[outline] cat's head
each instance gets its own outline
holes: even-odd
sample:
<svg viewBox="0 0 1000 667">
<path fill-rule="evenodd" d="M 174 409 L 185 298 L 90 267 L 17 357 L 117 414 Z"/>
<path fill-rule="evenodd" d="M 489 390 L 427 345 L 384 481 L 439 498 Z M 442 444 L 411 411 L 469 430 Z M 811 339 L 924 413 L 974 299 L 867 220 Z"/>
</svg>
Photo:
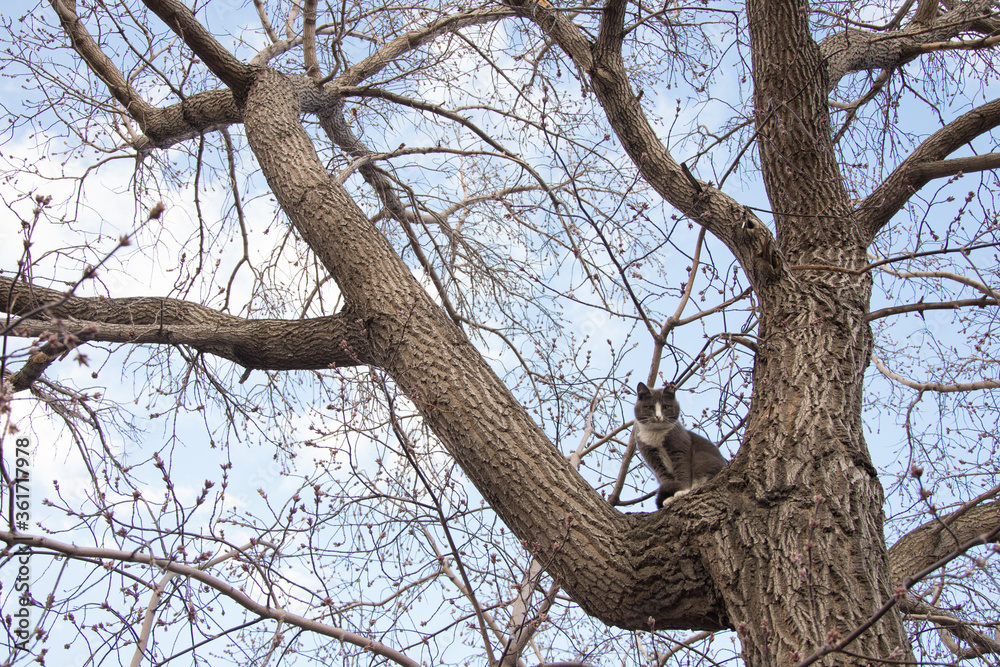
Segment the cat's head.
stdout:
<svg viewBox="0 0 1000 667">
<path fill-rule="evenodd" d="M 674 384 L 667 384 L 658 389 L 651 389 L 641 382 L 637 385 L 637 398 L 635 406 L 635 417 L 637 422 L 647 428 L 668 428 L 676 423 L 680 412 L 679 405 L 675 398 L 676 388 Z"/>
</svg>

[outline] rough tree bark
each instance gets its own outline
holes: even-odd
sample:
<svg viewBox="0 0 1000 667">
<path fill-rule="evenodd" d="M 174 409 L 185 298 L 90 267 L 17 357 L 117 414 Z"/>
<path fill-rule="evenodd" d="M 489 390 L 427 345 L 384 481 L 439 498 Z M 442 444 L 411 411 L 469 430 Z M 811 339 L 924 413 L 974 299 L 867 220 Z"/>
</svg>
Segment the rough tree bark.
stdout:
<svg viewBox="0 0 1000 667">
<path fill-rule="evenodd" d="M 869 276 L 827 271 L 796 271 L 803 264 L 854 270 L 865 266 L 871 237 L 863 215 L 853 215 L 834 155 L 826 102 L 827 80 L 819 48 L 810 36 L 805 2 L 749 2 L 757 126 L 764 178 L 775 215 L 777 251 L 759 221 L 735 206 L 712 206 L 725 196 L 702 184 L 703 194 L 685 183 L 678 167 L 649 129 L 621 64 L 621 31 L 625 2 L 607 2 L 592 65 L 581 57 L 611 122 L 638 167 L 662 195 L 725 241 L 755 284 L 761 315 L 752 404 L 740 453 L 725 474 L 731 495 L 722 506 L 729 509 L 703 536 L 705 562 L 725 602 L 728 622 L 740 632 L 748 665 L 792 664 L 858 627 L 893 597 L 883 533 L 883 494 L 861 432 L 862 379 L 872 351 L 867 316 L 871 289 Z M 908 656 L 900 617 L 890 614 L 853 645 L 860 665 L 873 659 Z M 572 31 L 553 16 L 549 33 L 561 37 L 568 53 L 585 53 L 564 35 Z M 708 518 L 694 515 L 686 535 Z"/>
<path fill-rule="evenodd" d="M 529 2 L 511 1 L 509 11 L 534 20 L 586 74 L 620 140 L 645 178 L 663 197 L 726 243 L 751 279 L 760 315 L 751 409 L 738 456 L 715 481 L 655 514 L 623 514 L 608 505 L 557 451 L 452 319 L 429 296 L 383 235 L 327 172 L 299 118 L 303 111 L 323 106 L 326 93 L 265 66 L 241 64 L 202 30 L 181 2 L 146 0 L 232 91 L 204 96 L 185 113 L 152 109 L 109 70 L 98 73 L 121 103 L 131 105 L 151 149 L 232 122 L 244 122 L 248 141 L 282 210 L 337 283 L 347 305 L 335 316 L 290 325 L 273 321 L 252 323 L 160 299 L 101 304 L 72 298 L 50 308 L 45 315 L 90 323 L 90 339 L 191 345 L 251 368 L 312 368 L 363 363 L 383 369 L 412 400 L 424 419 L 507 526 L 519 536 L 587 614 L 622 628 L 737 629 L 748 666 L 790 665 L 852 633 L 896 596 L 906 566 L 891 570 L 883 530 L 883 493 L 863 437 L 861 419 L 863 377 L 873 350 L 868 315 L 872 287 L 866 252 L 889 209 L 852 208 L 835 157 L 828 110 L 829 59 L 810 35 L 807 4 L 800 0 L 750 0 L 747 4 L 753 60 L 756 129 L 764 180 L 775 217 L 775 236 L 752 213 L 718 190 L 688 178 L 653 132 L 629 83 L 621 54 L 625 1 L 609 0 L 595 45 L 559 13 L 542 11 Z M 836 664 L 860 664 L 911 658 L 899 614 L 892 611 L 863 633 Z M 58 300 L 55 294 L 29 293 L 4 281 L 8 312 L 23 314 Z M 52 0 L 75 47 L 89 63 L 95 58 L 75 16 L 59 0 Z M 45 323 L 34 317 L 22 325 L 35 336 Z M 992 107 L 974 131 L 1000 119 Z M 837 78 L 858 64 L 836 61 Z M 187 126 L 166 132 L 157 122 L 179 124 L 182 116 Z M 996 506 L 976 510 L 996 522 Z M 953 140 L 927 157 L 941 159 Z M 897 562 L 913 557 L 913 550 L 902 550 Z M 891 65 L 911 55 L 893 54 Z"/>
<path fill-rule="evenodd" d="M 793 0 L 752 0 L 747 4 L 755 89 L 755 112 L 763 178 L 773 208 L 778 248 L 793 271 L 759 292 L 761 313 L 750 418 L 734 473 L 745 475 L 750 510 L 738 520 L 739 527 L 720 539 L 721 574 L 741 573 L 723 588 L 731 609 L 739 609 L 738 627 L 752 639 L 743 646 L 749 665 L 792 664 L 828 644 L 833 644 L 876 613 L 894 595 L 883 534 L 883 493 L 864 440 L 861 419 L 863 376 L 871 355 L 872 338 L 867 318 L 871 293 L 871 276 L 819 270 L 794 271 L 800 265 L 822 265 L 852 270 L 864 267 L 871 237 L 852 213 L 834 152 L 826 96 L 828 86 L 820 50 L 810 35 L 807 3 Z M 870 664 L 872 660 L 910 658 L 900 616 L 890 613 L 857 640 L 850 650 L 861 657 L 837 656 L 840 664 Z"/>
</svg>

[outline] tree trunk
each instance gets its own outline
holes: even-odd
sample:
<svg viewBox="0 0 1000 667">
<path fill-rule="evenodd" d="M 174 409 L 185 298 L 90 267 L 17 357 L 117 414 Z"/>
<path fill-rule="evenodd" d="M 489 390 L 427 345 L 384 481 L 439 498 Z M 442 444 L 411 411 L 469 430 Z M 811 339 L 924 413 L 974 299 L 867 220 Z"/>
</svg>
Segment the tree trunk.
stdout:
<svg viewBox="0 0 1000 667">
<path fill-rule="evenodd" d="M 883 531 L 883 492 L 864 441 L 861 415 L 864 373 L 870 358 L 873 340 L 867 320 L 871 291 L 871 276 L 848 273 L 867 265 L 866 249 L 870 239 L 851 211 L 831 141 L 823 61 L 808 28 L 809 5 L 795 0 L 751 0 L 747 3 L 752 46 L 756 115 L 763 177 L 774 212 L 777 245 L 789 270 L 786 278 L 758 290 L 760 317 L 752 402 L 744 442 L 729 475 L 742 478 L 746 493 L 731 524 L 717 533 L 719 563 L 711 569 L 742 640 L 749 665 L 791 665 L 825 646 L 833 645 L 872 618 L 893 595 Z M 889 613 L 849 646 L 850 654 L 838 654 L 836 664 L 872 664 L 873 660 L 904 657 L 909 654 L 899 614 Z"/>
<path fill-rule="evenodd" d="M 731 520 L 716 535 L 718 563 L 712 563 L 713 577 L 727 603 L 726 608 L 743 639 L 745 656 L 749 665 L 791 665 L 828 644 L 835 644 L 874 614 L 894 595 L 883 534 L 883 493 L 864 441 L 860 416 L 863 376 L 871 350 L 871 335 L 865 319 L 869 282 L 866 278 L 812 271 L 802 272 L 762 300 L 760 334 L 754 372 L 754 390 L 745 439 L 729 473 L 731 482 L 739 479 L 746 489 Z M 871 664 L 873 659 L 906 656 L 905 634 L 898 614 L 889 614 L 851 645 L 849 651 L 866 657 L 837 656 L 837 664 Z"/>
</svg>

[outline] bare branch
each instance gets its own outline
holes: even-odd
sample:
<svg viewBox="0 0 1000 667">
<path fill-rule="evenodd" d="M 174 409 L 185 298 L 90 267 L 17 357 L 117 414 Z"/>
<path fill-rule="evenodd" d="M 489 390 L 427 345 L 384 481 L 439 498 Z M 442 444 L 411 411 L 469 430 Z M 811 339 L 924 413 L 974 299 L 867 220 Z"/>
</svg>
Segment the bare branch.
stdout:
<svg viewBox="0 0 1000 667">
<path fill-rule="evenodd" d="M 112 549 L 65 544 L 51 538 L 4 531 L 0 531 L 0 540 L 12 546 L 20 544 L 40 550 L 51 551 L 72 558 L 82 558 L 116 562 L 148 564 L 165 571 L 190 578 L 210 587 L 254 614 L 263 618 L 273 619 L 312 632 L 363 648 L 405 667 L 419 667 L 418 663 L 411 660 L 401 653 L 373 639 L 303 617 L 285 610 L 258 603 L 236 587 L 214 576 L 207 574 L 203 569 L 178 562 L 174 557 L 163 558 L 144 553 L 139 550 L 129 552 Z"/>
<path fill-rule="evenodd" d="M 485 8 L 451 14 L 420 28 L 409 31 L 397 37 L 380 48 L 374 54 L 351 66 L 333 80 L 335 87 L 356 86 L 380 71 L 403 54 L 418 48 L 444 34 L 469 26 L 490 22 L 513 15 L 512 10 L 499 6 L 490 6 Z"/>
<path fill-rule="evenodd" d="M 238 99 L 243 97 L 252 80 L 252 69 L 240 61 L 216 40 L 211 34 L 195 17 L 191 10 L 179 0 L 143 0 L 145 5 L 159 16 L 192 50 L 225 85 L 230 88 Z"/>
<path fill-rule="evenodd" d="M 937 51 L 956 50 L 978 50 L 992 47 L 1000 43 L 1000 36 L 996 35 L 975 40 L 953 40 L 923 44 L 918 49 L 923 53 L 929 53 Z"/>
<path fill-rule="evenodd" d="M 69 37 L 71 45 L 87 65 L 107 86 L 110 92 L 128 113 L 143 127 L 154 110 L 128 82 L 124 76 L 101 49 L 94 40 L 72 8 L 62 0 L 49 0 L 64 30 Z"/>
<path fill-rule="evenodd" d="M 849 103 L 839 103 L 832 101 L 830 103 L 831 108 L 847 110 L 847 116 L 842 122 L 840 128 L 834 136 L 833 143 L 836 144 L 841 140 L 855 118 L 860 109 L 876 98 L 890 80 L 893 70 L 889 69 L 883 69 L 870 88 L 861 98 Z"/>
<path fill-rule="evenodd" d="M 872 238 L 891 219 L 919 189 L 938 176 L 935 174 L 948 175 L 958 173 L 952 169 L 954 161 L 949 160 L 942 166 L 938 165 L 945 157 L 969 142 L 1000 125 L 1000 100 L 994 100 L 964 114 L 930 136 L 915 150 L 867 197 L 856 208 L 855 217 L 866 226 Z M 991 155 L 972 159 L 976 165 L 995 164 Z"/>
<path fill-rule="evenodd" d="M 262 26 L 272 43 L 280 41 L 267 15 L 266 6 L 265 8 L 264 0 L 253 0 L 253 3 L 257 11 Z"/>
<path fill-rule="evenodd" d="M 963 275 L 948 271 L 898 271 L 887 268 L 882 268 L 882 271 L 903 279 L 914 278 L 937 278 L 951 280 L 972 288 L 982 293 L 987 297 L 995 301 L 1000 300 L 1000 294 L 995 290 L 983 283 Z"/>
<path fill-rule="evenodd" d="M 155 617 L 156 609 L 169 581 L 180 574 L 168 570 L 155 586 L 147 606 L 131 663 L 131 667 L 140 667 L 143 659 Z M 206 570 L 237 555 L 250 551 L 256 545 L 266 546 L 277 551 L 277 546 L 265 540 L 259 540 L 244 545 L 242 548 L 234 549 L 213 558 L 209 561 L 198 566 L 199 570 Z"/>
<path fill-rule="evenodd" d="M 993 638 L 975 629 L 972 624 L 911 595 L 909 595 L 899 601 L 900 611 L 908 615 L 910 620 L 923 620 L 933 623 L 937 628 L 942 641 L 958 660 L 963 660 L 983 657 L 984 655 L 1000 653 L 1000 641 Z M 956 640 L 965 641 L 970 648 L 961 648 Z"/>
<path fill-rule="evenodd" d="M 1000 388 L 1000 380 L 986 380 L 964 383 L 955 383 L 949 384 L 937 382 L 930 382 L 920 383 L 904 377 L 890 370 L 878 357 L 873 354 L 872 359 L 879 371 L 888 378 L 913 389 L 920 391 L 932 391 L 945 393 L 956 392 L 964 392 Z"/>
<path fill-rule="evenodd" d="M 962 308 L 975 307 L 981 308 L 1000 305 L 998 301 L 985 296 L 977 299 L 968 299 L 943 302 L 920 302 L 887 307 L 871 312 L 868 316 L 869 321 L 896 315 L 914 312 L 922 312 L 936 310 L 953 310 Z"/>
<path fill-rule="evenodd" d="M 383 99 L 412 108 L 436 114 L 458 123 L 469 129 L 486 143 L 501 153 L 513 159 L 514 155 L 472 122 L 460 114 L 447 109 L 440 105 L 434 104 L 411 98 L 388 91 L 375 88 L 350 86 L 345 86 L 337 89 L 338 94 L 347 97 L 356 96 Z"/>
</svg>

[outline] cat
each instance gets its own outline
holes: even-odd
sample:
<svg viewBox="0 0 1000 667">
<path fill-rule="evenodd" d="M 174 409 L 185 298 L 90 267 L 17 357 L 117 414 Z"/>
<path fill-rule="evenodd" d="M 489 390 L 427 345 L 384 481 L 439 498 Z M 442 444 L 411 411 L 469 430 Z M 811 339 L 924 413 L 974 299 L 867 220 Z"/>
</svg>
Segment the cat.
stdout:
<svg viewBox="0 0 1000 667">
<path fill-rule="evenodd" d="M 703 437 L 684 428 L 679 420 L 680 408 L 675 396 L 677 388 L 671 383 L 659 389 L 650 389 L 641 381 L 637 387 L 637 399 L 635 407 L 635 437 L 639 451 L 661 484 L 656 499 L 656 508 L 660 509 L 673 500 L 703 484 L 720 472 L 727 462 L 715 445 Z"/>
</svg>

